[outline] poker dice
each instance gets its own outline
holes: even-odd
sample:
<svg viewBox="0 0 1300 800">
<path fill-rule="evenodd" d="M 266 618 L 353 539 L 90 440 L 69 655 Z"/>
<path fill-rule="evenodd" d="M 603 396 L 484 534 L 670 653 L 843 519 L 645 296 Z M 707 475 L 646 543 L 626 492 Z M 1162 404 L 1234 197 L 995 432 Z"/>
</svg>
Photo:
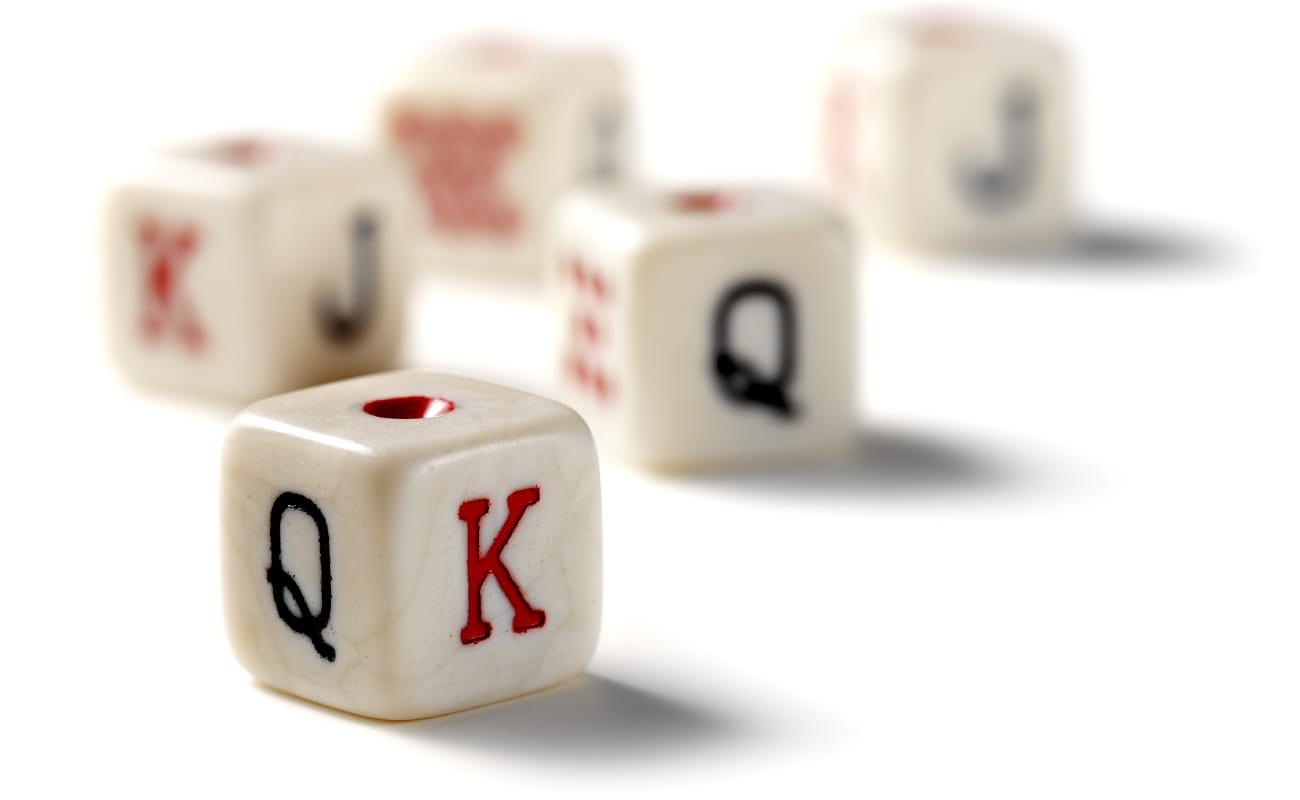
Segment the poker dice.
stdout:
<svg viewBox="0 0 1300 800">
<path fill-rule="evenodd" d="M 932 14 L 877 22 L 847 37 L 831 68 L 822 99 L 822 164 L 827 186 L 846 210 L 871 231 L 904 243 L 940 248 L 1021 249 L 1057 243 L 1068 226 L 1069 102 L 1065 61 L 1053 43 L 1040 36 L 988 21 Z"/>
<path fill-rule="evenodd" d="M 414 193 L 420 198 L 424 261 L 477 276 L 537 282 L 541 275 L 541 251 L 552 206 L 561 192 L 576 183 L 611 183 L 622 179 L 630 170 L 629 103 L 621 66 L 611 54 L 599 50 L 556 46 L 514 39 L 477 39 L 446 46 L 418 64 L 388 93 L 380 113 L 383 137 L 403 162 Z"/>
<path fill-rule="evenodd" d="M 386 719 L 420 718 L 491 703 L 544 688 L 579 674 L 593 654 L 599 628 L 601 581 L 600 507 L 597 463 L 590 432 L 572 409 L 541 397 L 472 380 L 420 371 L 403 371 L 347 380 L 262 400 L 243 411 L 231 425 L 223 453 L 221 500 L 223 578 L 227 628 L 236 656 L 254 677 L 282 691 L 360 715 Z"/>
<path fill-rule="evenodd" d="M 835 455 L 856 443 L 855 279 L 852 241 L 837 218 L 815 203 L 784 191 L 758 188 L 674 193 L 635 189 L 578 191 L 565 200 L 558 214 L 548 269 L 560 325 L 560 382 L 566 397 L 585 417 L 602 443 L 632 460 L 661 469 L 687 469 Z"/>
<path fill-rule="evenodd" d="M 401 334 L 409 227 L 403 220 L 402 183 L 392 163 L 380 155 L 286 139 L 269 137 L 222 140 L 157 155 L 111 190 L 106 206 L 104 230 L 106 314 L 110 347 L 125 373 L 141 382 L 202 395 L 245 401 L 328 380 L 388 368 Z"/>
</svg>

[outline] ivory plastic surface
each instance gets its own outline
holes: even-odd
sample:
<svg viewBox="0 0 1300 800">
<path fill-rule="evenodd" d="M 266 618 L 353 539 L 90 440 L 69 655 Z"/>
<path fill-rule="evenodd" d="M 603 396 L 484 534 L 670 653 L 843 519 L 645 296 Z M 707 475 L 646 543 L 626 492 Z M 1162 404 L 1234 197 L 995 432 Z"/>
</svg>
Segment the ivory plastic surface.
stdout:
<svg viewBox="0 0 1300 800">
<path fill-rule="evenodd" d="M 538 396 L 466 379 L 420 371 L 404 371 L 353 379 L 271 398 L 248 407 L 231 426 L 223 457 L 221 500 L 223 581 L 228 631 L 237 658 L 256 678 L 286 692 L 353 713 L 385 719 L 420 718 L 491 703 L 551 686 L 581 672 L 594 652 L 600 620 L 601 550 L 598 470 L 591 434 L 571 409 Z M 370 401 L 397 398 L 389 406 L 409 413 L 412 396 L 431 398 L 426 417 L 387 418 L 363 410 Z"/>
<path fill-rule="evenodd" d="M 843 452 L 856 441 L 855 272 L 851 240 L 838 220 L 819 205 L 782 190 L 755 188 L 704 192 L 672 193 L 633 189 L 575 192 L 560 209 L 549 265 L 562 345 L 558 366 L 565 397 L 584 414 L 600 440 L 625 457 L 656 468 L 687 469 L 825 456 Z"/>
<path fill-rule="evenodd" d="M 478 276 L 537 282 L 540 278 L 543 241 L 555 201 L 563 191 L 579 183 L 609 184 L 624 179 L 631 169 L 630 105 L 622 68 L 612 53 L 585 47 L 550 45 L 527 40 L 485 39 L 463 41 L 435 50 L 409 70 L 388 93 L 382 105 L 380 124 L 383 138 L 403 162 L 413 193 L 420 198 L 423 259 L 440 267 Z"/>
<path fill-rule="evenodd" d="M 1066 234 L 1069 222 L 1070 102 L 1064 58 L 1052 42 L 1034 33 L 980 19 L 934 14 L 878 20 L 844 38 L 823 87 L 821 118 L 821 172 L 831 193 L 853 218 L 873 234 L 904 243 L 941 248 L 1015 249 L 1056 243 Z"/>
<path fill-rule="evenodd" d="M 221 141 L 156 155 L 113 189 L 106 204 L 104 232 L 104 288 L 110 347 L 125 373 L 141 382 L 196 394 L 245 401 L 320 382 L 387 368 L 399 342 L 409 251 L 401 184 L 394 166 L 381 155 L 267 137 Z"/>
</svg>

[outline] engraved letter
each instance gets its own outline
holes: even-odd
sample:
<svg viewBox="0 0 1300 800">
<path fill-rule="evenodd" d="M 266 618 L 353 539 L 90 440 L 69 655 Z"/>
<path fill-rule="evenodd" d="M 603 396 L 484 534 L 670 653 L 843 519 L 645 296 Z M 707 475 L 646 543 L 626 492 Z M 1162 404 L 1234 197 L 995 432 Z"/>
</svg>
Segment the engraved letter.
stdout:
<svg viewBox="0 0 1300 800">
<path fill-rule="evenodd" d="M 321 657 L 330 662 L 335 661 L 335 648 L 323 640 L 322 634 L 329 621 L 332 600 L 328 527 L 323 513 L 314 502 L 302 495 L 291 492 L 284 492 L 278 496 L 273 505 L 270 516 L 270 539 L 271 563 L 267 573 L 277 611 L 282 621 L 292 630 L 307 637 Z M 321 607 L 319 612 L 313 614 L 301 589 L 291 574 L 285 570 L 281 562 L 281 525 L 284 514 L 291 509 L 298 510 L 311 518 L 317 530 L 320 562 Z"/>
<path fill-rule="evenodd" d="M 991 164 L 971 164 L 972 159 L 961 159 L 956 166 L 955 176 L 963 198 L 978 211 L 990 214 L 1005 212 L 1023 202 L 1035 179 L 1039 160 L 1037 141 L 1038 136 L 1039 100 L 1034 90 L 1023 81 L 1009 85 L 1002 97 L 1000 110 L 1001 134 L 1001 152 L 997 161 Z"/>
<path fill-rule="evenodd" d="M 751 403 L 766 406 L 782 417 L 789 419 L 797 414 L 787 394 L 788 386 L 794 377 L 796 364 L 796 333 L 794 304 L 788 291 L 779 284 L 764 280 L 751 280 L 733 286 L 723 297 L 715 309 L 713 321 L 713 363 L 718 386 L 724 395 L 734 403 L 742 405 Z M 730 351 L 730 317 L 737 305 L 749 297 L 767 299 L 777 310 L 779 323 L 778 338 L 779 356 L 775 374 L 768 376 L 761 375 L 752 365 Z"/>
<path fill-rule="evenodd" d="M 467 530 L 467 571 L 468 605 L 467 621 L 460 634 L 462 644 L 473 644 L 491 637 L 492 627 L 482 616 L 481 597 L 484 584 L 489 575 L 495 576 L 499 587 L 514 610 L 512 629 L 516 634 L 544 626 L 546 619 L 545 611 L 530 606 L 512 575 L 502 561 L 502 553 L 527 509 L 540 500 L 540 489 L 536 485 L 514 491 L 507 498 L 508 516 L 484 555 L 480 555 L 479 539 L 480 523 L 489 508 L 489 499 L 483 498 L 464 501 L 459 508 L 459 518 L 465 522 Z"/>
</svg>

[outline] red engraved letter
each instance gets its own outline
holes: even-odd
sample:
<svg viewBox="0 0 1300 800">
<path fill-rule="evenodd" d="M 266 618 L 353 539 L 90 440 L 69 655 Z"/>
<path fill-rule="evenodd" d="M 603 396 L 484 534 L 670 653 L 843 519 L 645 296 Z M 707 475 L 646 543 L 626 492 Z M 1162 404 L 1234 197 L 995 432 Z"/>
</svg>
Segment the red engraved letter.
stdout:
<svg viewBox="0 0 1300 800">
<path fill-rule="evenodd" d="M 169 229 L 152 217 L 146 217 L 139 222 L 136 232 L 136 242 L 143 283 L 143 297 L 141 332 L 146 341 L 155 342 L 170 330 L 192 354 L 202 349 L 205 337 L 192 304 L 180 288 L 181 273 L 198 247 L 198 234 L 192 226 L 186 225 Z"/>
<path fill-rule="evenodd" d="M 502 552 L 527 509 L 540 500 L 540 487 L 533 486 L 514 491 L 507 499 L 508 516 L 485 554 L 480 556 L 479 538 L 480 522 L 489 509 L 488 498 L 480 498 L 466 501 L 459 507 L 459 518 L 465 522 L 467 530 L 467 568 L 468 606 L 467 621 L 460 634 L 462 644 L 473 644 L 489 638 L 493 627 L 482 617 L 481 600 L 483 586 L 489 574 L 495 576 L 499 587 L 514 610 L 512 629 L 516 634 L 544 626 L 546 618 L 545 611 L 530 606 L 512 575 L 502 562 Z"/>
</svg>

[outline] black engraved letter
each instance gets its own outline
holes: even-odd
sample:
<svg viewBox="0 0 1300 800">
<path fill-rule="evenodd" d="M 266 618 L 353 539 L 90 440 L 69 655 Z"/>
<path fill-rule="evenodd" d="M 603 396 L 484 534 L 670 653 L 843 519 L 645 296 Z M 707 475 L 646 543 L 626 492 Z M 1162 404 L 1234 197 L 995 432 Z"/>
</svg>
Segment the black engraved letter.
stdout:
<svg viewBox="0 0 1300 800">
<path fill-rule="evenodd" d="M 361 209 L 352 219 L 349 241 L 351 249 L 351 268 L 350 272 L 351 290 L 350 307 L 346 307 L 337 297 L 319 295 L 316 302 L 316 316 L 326 336 L 339 344 L 353 341 L 367 329 L 373 318 L 377 301 L 378 273 L 377 239 L 378 223 L 372 213 Z"/>
<path fill-rule="evenodd" d="M 791 418 L 797 414 L 787 395 L 787 387 L 795 375 L 796 359 L 796 330 L 794 305 L 788 291 L 777 283 L 765 280 L 751 280 L 733 286 L 723 297 L 715 309 L 713 320 L 713 364 L 719 388 L 726 397 L 737 404 L 758 404 L 770 408 L 782 417 Z M 738 304 L 750 297 L 766 299 L 774 305 L 778 315 L 778 361 L 774 375 L 764 376 L 748 362 L 733 353 L 730 344 L 730 317 Z"/>
<path fill-rule="evenodd" d="M 995 163 L 972 164 L 973 159 L 961 158 L 956 165 L 955 175 L 961 195 L 978 211 L 991 214 L 1007 211 L 1022 202 L 1029 192 L 1038 171 L 1039 99 L 1033 88 L 1023 81 L 1008 86 L 1002 97 L 1000 110 L 1001 136 L 1001 151 Z"/>
<path fill-rule="evenodd" d="M 271 563 L 267 573 L 277 611 L 282 621 L 292 630 L 307 637 L 321 657 L 330 662 L 335 661 L 335 648 L 323 640 L 322 634 L 329 621 L 332 600 L 328 526 L 321 509 L 307 497 L 293 492 L 284 492 L 278 496 L 273 505 L 270 516 L 270 541 Z M 320 566 L 320 586 L 321 606 L 319 612 L 313 614 L 301 589 L 292 575 L 283 568 L 281 561 L 281 524 L 285 513 L 291 509 L 300 511 L 312 519 L 317 531 Z"/>
<path fill-rule="evenodd" d="M 620 174 L 620 141 L 622 137 L 623 117 L 621 108 L 613 101 L 608 101 L 593 110 L 590 122 L 591 128 L 591 151 L 585 177 L 595 182 L 604 182 L 616 180 Z"/>
</svg>

